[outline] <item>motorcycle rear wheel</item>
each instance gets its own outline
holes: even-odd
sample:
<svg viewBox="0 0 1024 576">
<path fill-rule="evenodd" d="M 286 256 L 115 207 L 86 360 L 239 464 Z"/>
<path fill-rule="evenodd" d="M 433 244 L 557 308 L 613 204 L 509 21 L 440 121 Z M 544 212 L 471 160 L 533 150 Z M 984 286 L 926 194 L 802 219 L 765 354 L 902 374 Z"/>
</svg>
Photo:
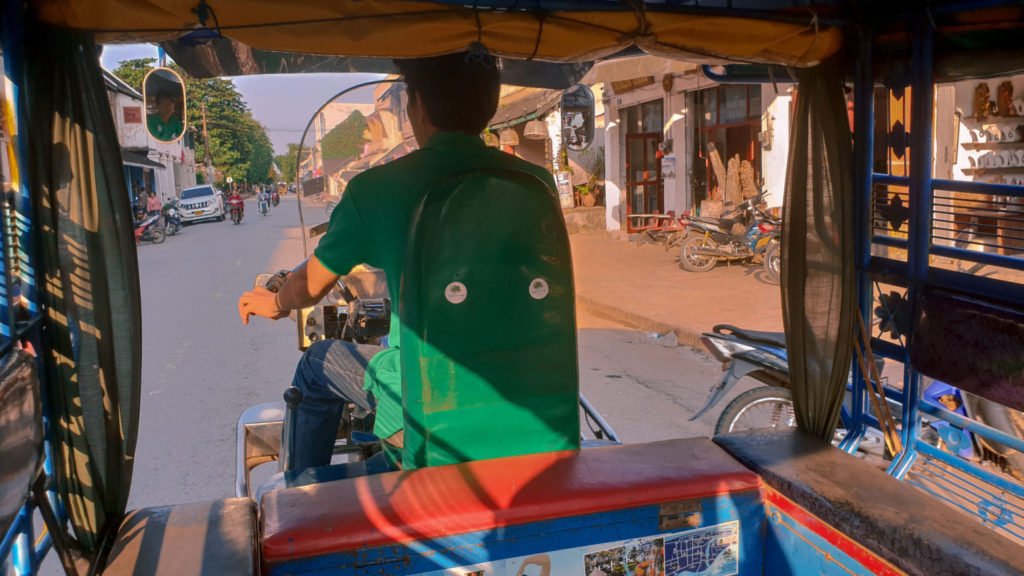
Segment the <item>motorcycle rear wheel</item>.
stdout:
<svg viewBox="0 0 1024 576">
<path fill-rule="evenodd" d="M 166 238 L 165 232 L 163 228 L 156 228 L 150 232 L 150 236 L 149 238 L 152 243 L 157 244 L 163 243 Z"/>
<path fill-rule="evenodd" d="M 707 272 L 713 269 L 717 263 L 717 258 L 710 256 L 702 256 L 695 253 L 699 248 L 714 248 L 718 246 L 711 240 L 702 235 L 691 235 L 684 240 L 680 248 L 680 253 L 679 264 L 682 269 L 692 272 Z"/>
<path fill-rule="evenodd" d="M 988 425 L 1012 436 L 1020 437 L 1024 436 L 1024 414 L 994 402 L 975 396 L 973 399 L 978 418 Z M 989 450 L 1004 459 L 1008 473 L 1020 480 L 1024 480 L 1024 455 L 1009 447 L 994 441 L 978 437 L 979 441 Z"/>
<path fill-rule="evenodd" d="M 764 428 L 783 429 L 796 427 L 796 423 L 791 391 L 785 388 L 770 386 L 762 386 L 744 392 L 731 401 L 721 413 L 715 427 L 715 435 L 738 431 Z M 767 415 L 767 421 L 759 424 L 757 420 L 758 415 Z"/>
<path fill-rule="evenodd" d="M 773 241 L 767 247 L 763 255 L 763 264 L 767 281 L 773 284 L 779 284 L 781 273 L 781 246 L 779 242 Z"/>
</svg>

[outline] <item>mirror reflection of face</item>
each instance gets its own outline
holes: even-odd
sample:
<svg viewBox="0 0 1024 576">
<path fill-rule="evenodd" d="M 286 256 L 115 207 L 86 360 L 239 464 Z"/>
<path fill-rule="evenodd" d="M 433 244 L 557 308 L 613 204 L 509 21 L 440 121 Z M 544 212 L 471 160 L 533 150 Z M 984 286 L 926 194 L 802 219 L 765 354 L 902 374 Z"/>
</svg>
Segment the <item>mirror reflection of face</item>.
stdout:
<svg viewBox="0 0 1024 576">
<path fill-rule="evenodd" d="M 159 116 L 166 121 L 175 111 L 175 104 L 173 99 L 168 95 L 160 95 L 157 99 L 157 109 Z"/>
<path fill-rule="evenodd" d="M 174 142 L 183 135 L 185 128 L 185 100 L 184 84 L 174 71 L 166 68 L 157 68 L 150 72 L 145 81 L 144 89 L 147 108 L 146 128 L 149 134 L 153 139 L 162 142 Z"/>
</svg>

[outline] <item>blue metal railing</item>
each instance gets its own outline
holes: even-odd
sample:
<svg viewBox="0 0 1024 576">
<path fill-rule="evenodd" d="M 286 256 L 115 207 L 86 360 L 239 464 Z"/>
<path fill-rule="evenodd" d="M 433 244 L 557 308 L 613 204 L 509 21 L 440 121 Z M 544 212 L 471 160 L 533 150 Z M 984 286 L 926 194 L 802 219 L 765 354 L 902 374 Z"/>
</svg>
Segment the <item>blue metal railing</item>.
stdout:
<svg viewBox="0 0 1024 576">
<path fill-rule="evenodd" d="M 1024 205 L 1016 203 L 1024 196 L 1024 187 L 1004 184 L 933 179 L 933 148 L 934 80 L 932 76 L 933 26 L 923 17 L 915 27 L 910 78 L 910 123 L 909 146 L 900 143 L 910 167 L 910 177 L 873 173 L 873 145 L 855 146 L 858 201 L 858 232 L 871 240 L 857 247 L 859 304 L 867 317 L 873 305 L 871 281 L 903 285 L 911 307 L 925 286 L 934 285 L 1024 306 L 1024 285 L 1011 277 L 993 278 L 943 266 L 935 257 L 1010 271 L 1024 271 Z M 995 528 L 994 515 L 1004 520 L 997 528 L 1010 537 L 1024 540 L 1019 502 L 1012 498 L 1024 498 L 1024 486 L 995 468 L 979 465 L 922 440 L 922 416 L 933 424 L 940 421 L 1011 449 L 1024 452 L 1024 439 L 922 400 L 923 377 L 909 360 L 905 344 L 873 338 L 872 348 L 876 355 L 904 362 L 904 389 L 886 396 L 904 400 L 900 421 L 904 448 L 887 469 L 892 476 L 908 481 L 942 501 L 974 515 Z M 854 91 L 857 134 L 874 134 L 874 79 L 869 70 L 858 72 Z M 865 414 L 850 417 L 872 426 L 870 406 L 860 397 L 864 384 L 853 382 L 854 397 Z M 871 254 L 875 245 L 906 250 L 906 261 Z M 847 438 L 842 446 L 850 451 L 857 441 Z M 945 476 L 935 472 L 943 466 L 954 472 Z M 966 237 L 961 231 L 967 221 L 972 236 Z M 890 223 L 900 235 L 888 233 Z"/>
<path fill-rule="evenodd" d="M 38 294 L 35 230 L 31 216 L 33 207 L 27 176 L 28 130 L 19 129 L 12 144 L 15 151 L 12 170 L 16 169 L 19 177 L 9 194 L 0 199 L 0 263 L 2 267 L 0 291 L 0 355 L 9 353 L 15 345 L 29 344 L 36 350 L 41 350 L 39 331 L 42 320 Z M 30 496 L 23 504 L 12 525 L 0 540 L 0 570 L 7 562 L 16 574 L 35 574 L 52 545 L 52 539 L 47 531 L 37 538 L 34 520 L 38 509 Z M 24 60 L 21 52 L 23 31 L 20 26 L 22 5 L 8 2 L 5 6 L 3 34 L 4 72 L 11 89 L 7 94 L 12 98 L 11 107 L 16 112 L 7 122 L 17 123 L 25 117 L 25 103 L 21 97 L 20 79 L 24 77 L 21 67 Z M 46 488 L 45 496 L 60 525 L 66 525 L 66 513 L 53 486 L 53 465 L 50 438 L 49 408 L 45 391 L 41 390 L 43 423 L 46 439 L 42 472 L 45 476 Z"/>
</svg>

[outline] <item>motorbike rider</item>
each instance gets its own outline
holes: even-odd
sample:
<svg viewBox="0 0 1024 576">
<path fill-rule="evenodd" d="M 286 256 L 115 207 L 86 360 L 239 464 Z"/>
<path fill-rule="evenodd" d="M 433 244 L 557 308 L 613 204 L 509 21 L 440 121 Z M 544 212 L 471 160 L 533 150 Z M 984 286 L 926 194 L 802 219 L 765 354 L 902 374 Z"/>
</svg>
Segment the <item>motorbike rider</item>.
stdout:
<svg viewBox="0 0 1024 576">
<path fill-rule="evenodd" d="M 238 190 L 232 190 L 229 195 L 227 199 L 227 203 L 229 207 L 229 211 L 233 206 L 238 206 L 241 212 L 241 215 L 244 216 L 244 212 L 245 206 L 243 198 Z"/>
<path fill-rule="evenodd" d="M 260 188 L 257 196 L 260 210 L 261 213 L 265 213 L 269 211 L 270 203 L 270 197 L 268 193 L 265 188 Z"/>
<path fill-rule="evenodd" d="M 429 58 L 396 61 L 408 90 L 407 114 L 420 149 L 397 160 L 366 171 L 352 179 L 331 217 L 329 228 L 311 257 L 298 266 L 277 294 L 259 288 L 243 294 L 237 305 L 243 325 L 254 315 L 279 320 L 293 310 L 315 305 L 334 287 L 337 279 L 361 263 L 385 270 L 391 301 L 397 302 L 411 220 L 422 199 L 434 185 L 470 168 L 491 168 L 521 171 L 537 176 L 555 193 L 553 177 L 543 168 L 485 145 L 479 136 L 497 109 L 501 77 L 494 58 L 484 52 L 468 52 Z M 404 427 L 398 334 L 400 325 L 394 305 L 388 348 L 326 339 L 309 346 L 299 363 L 292 383 L 304 393 L 295 415 L 294 444 L 289 453 L 289 469 L 296 470 L 329 464 L 343 408 L 350 401 L 365 410 L 376 412 L 375 435 L 399 448 L 402 444 Z"/>
</svg>

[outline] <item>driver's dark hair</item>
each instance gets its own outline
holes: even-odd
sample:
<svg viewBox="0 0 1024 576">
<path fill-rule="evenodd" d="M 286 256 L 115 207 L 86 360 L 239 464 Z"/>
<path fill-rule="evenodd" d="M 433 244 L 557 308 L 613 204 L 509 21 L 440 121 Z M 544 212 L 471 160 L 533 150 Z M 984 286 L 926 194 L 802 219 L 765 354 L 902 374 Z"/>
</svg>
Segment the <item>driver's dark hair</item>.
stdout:
<svg viewBox="0 0 1024 576">
<path fill-rule="evenodd" d="M 497 110 L 500 88 L 500 72 L 495 58 L 485 54 L 461 52 L 437 57 L 395 60 L 404 80 L 409 98 L 421 100 L 431 123 L 441 131 L 458 132 L 474 135 L 481 134 Z"/>
</svg>

